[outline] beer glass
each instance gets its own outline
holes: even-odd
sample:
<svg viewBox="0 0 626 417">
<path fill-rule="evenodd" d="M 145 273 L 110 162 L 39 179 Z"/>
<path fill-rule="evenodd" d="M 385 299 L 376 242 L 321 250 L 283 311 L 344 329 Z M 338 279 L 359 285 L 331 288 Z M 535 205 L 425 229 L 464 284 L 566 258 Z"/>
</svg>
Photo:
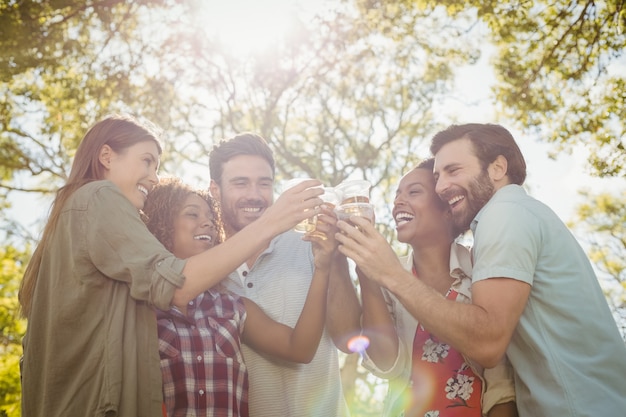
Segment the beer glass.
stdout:
<svg viewBox="0 0 626 417">
<path fill-rule="evenodd" d="M 323 187 L 325 193 L 319 196 L 324 201 L 324 205 L 328 206 L 333 211 L 341 202 L 341 194 L 337 192 L 334 187 Z M 326 235 L 314 229 L 310 234 L 321 237 L 325 240 L 327 238 Z M 317 225 L 317 215 L 314 219 L 314 224 Z"/>
<path fill-rule="evenodd" d="M 346 180 L 335 187 L 337 191 L 342 195 L 342 200 L 341 204 L 355 203 L 359 202 L 368 203 L 370 202 L 369 193 L 371 187 L 371 183 L 366 180 Z"/>
<path fill-rule="evenodd" d="M 356 227 L 353 223 L 349 221 L 351 216 L 358 216 L 366 218 L 373 224 L 375 220 L 375 215 L 374 208 L 373 204 L 364 202 L 357 202 L 351 203 L 342 204 L 336 207 L 335 212 L 337 215 L 338 220 L 343 220 Z"/>
</svg>

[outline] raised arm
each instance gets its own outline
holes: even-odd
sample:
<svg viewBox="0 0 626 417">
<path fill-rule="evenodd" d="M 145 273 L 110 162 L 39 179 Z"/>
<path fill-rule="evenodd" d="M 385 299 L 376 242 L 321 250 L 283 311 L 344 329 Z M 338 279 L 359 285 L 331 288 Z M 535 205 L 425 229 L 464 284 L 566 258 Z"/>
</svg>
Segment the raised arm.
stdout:
<svg viewBox="0 0 626 417">
<path fill-rule="evenodd" d="M 368 279 L 357 267 L 357 273 L 359 280 L 361 290 L 362 306 L 362 334 L 369 339 L 369 345 L 367 349 L 367 354 L 377 367 L 384 371 L 389 370 L 396 361 L 399 347 L 398 336 L 394 322 L 388 307 L 381 288 L 377 283 Z"/>
<path fill-rule="evenodd" d="M 354 261 L 366 275 L 391 291 L 411 314 L 418 319 L 423 326 L 438 337 L 487 368 L 495 366 L 504 355 L 509 342 L 530 293 L 530 285 L 515 280 L 503 278 L 493 278 L 475 283 L 472 287 L 472 304 L 459 303 L 449 300 L 419 280 L 414 280 L 411 272 L 404 269 L 389 246 L 381 244 L 384 239 L 367 221 L 355 217 L 350 220 L 359 226 L 362 232 L 344 222 L 338 222 L 338 227 L 347 234 L 337 234 L 337 239 L 340 243 L 339 250 Z"/>
<path fill-rule="evenodd" d="M 327 310 L 326 327 L 336 347 L 340 350 L 346 353 L 353 353 L 348 346 L 350 339 L 360 334 L 361 330 L 361 306 L 349 270 L 348 259 L 336 250 L 331 260 L 331 267 L 329 287 L 329 292 L 327 302 Z M 336 231 L 336 219 L 333 214 L 332 224 Z"/>
<path fill-rule="evenodd" d="M 324 191 L 318 188 L 308 188 L 321 184 L 316 179 L 302 183 L 285 192 L 270 206 L 260 218 L 248 225 L 221 244 L 213 247 L 202 253 L 188 258 L 183 273 L 186 278 L 183 286 L 175 291 L 172 303 L 177 306 L 182 307 L 201 293 L 214 286 L 256 252 L 270 242 L 273 237 L 293 227 L 302 220 L 311 216 L 311 213 L 317 214 L 322 201 L 318 196 Z"/>
<path fill-rule="evenodd" d="M 333 255 L 336 246 L 333 235 L 329 234 L 330 238 L 318 236 L 307 235 L 306 239 L 312 242 L 315 259 L 315 268 L 314 273 L 304 306 L 295 327 L 293 328 L 270 319 L 253 301 L 243 298 L 247 311 L 247 317 L 242 336 L 242 341 L 255 350 L 278 357 L 285 360 L 302 363 L 309 363 L 315 355 L 324 329 L 326 316 L 326 302 L 330 269 L 330 259 Z M 325 233 L 335 229 L 329 225 L 318 225 L 317 230 Z"/>
</svg>

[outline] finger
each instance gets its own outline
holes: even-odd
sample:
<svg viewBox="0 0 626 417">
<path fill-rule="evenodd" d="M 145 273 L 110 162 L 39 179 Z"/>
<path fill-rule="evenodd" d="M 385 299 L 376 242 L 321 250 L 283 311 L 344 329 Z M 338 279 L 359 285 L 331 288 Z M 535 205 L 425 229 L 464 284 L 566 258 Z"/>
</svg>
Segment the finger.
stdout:
<svg viewBox="0 0 626 417">
<path fill-rule="evenodd" d="M 338 251 L 342 254 L 348 258 L 350 258 L 358 264 L 361 260 L 358 258 L 356 250 L 347 245 L 343 244 L 342 244 L 337 247 Z"/>
<path fill-rule="evenodd" d="M 301 193 L 306 190 L 314 187 L 318 187 L 322 185 L 321 181 L 314 179 L 309 179 L 303 181 L 292 187 L 284 191 L 284 193 L 297 194 Z M 316 195 L 323 194 L 323 189 L 319 188 L 320 191 Z"/>
<path fill-rule="evenodd" d="M 355 225 L 359 227 L 361 231 L 367 232 L 369 232 L 364 234 L 371 234 L 371 231 L 375 230 L 373 225 L 369 219 L 365 217 L 361 216 L 350 216 L 350 221 Z"/>
<path fill-rule="evenodd" d="M 334 210 L 334 206 L 323 203 L 321 206 L 321 210 L 324 215 L 336 220 L 337 219 L 337 215 L 335 211 Z"/>
<path fill-rule="evenodd" d="M 317 224 L 329 227 L 336 228 L 337 219 L 333 217 L 326 214 L 324 209 L 321 206 L 320 211 L 320 212 L 317 218 Z"/>
<path fill-rule="evenodd" d="M 336 225 L 341 231 L 352 239 L 357 242 L 362 242 L 365 237 L 361 231 L 358 228 L 351 224 L 341 220 L 338 220 Z M 357 216 L 353 216 L 356 218 Z"/>
</svg>

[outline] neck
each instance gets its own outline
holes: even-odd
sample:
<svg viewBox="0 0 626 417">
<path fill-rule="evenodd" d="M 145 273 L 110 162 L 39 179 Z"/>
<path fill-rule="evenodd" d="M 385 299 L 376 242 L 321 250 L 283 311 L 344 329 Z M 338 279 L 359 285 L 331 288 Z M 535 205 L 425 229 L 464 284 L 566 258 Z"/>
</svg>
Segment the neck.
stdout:
<svg viewBox="0 0 626 417">
<path fill-rule="evenodd" d="M 412 245 L 413 251 L 413 263 L 417 276 L 421 281 L 442 293 L 446 293 L 454 279 L 450 275 L 450 252 L 451 242 L 444 242 L 436 245 L 420 246 L 416 246 Z"/>
</svg>

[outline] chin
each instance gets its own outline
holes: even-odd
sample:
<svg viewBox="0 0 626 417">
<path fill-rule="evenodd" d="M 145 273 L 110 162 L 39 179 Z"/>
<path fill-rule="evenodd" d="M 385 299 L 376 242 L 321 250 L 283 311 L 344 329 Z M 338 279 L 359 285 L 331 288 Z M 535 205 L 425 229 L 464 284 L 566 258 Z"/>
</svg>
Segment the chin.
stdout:
<svg viewBox="0 0 626 417">
<path fill-rule="evenodd" d="M 410 235 L 405 231 L 396 229 L 397 239 L 399 242 L 404 243 L 408 243 L 410 239 Z"/>
</svg>

